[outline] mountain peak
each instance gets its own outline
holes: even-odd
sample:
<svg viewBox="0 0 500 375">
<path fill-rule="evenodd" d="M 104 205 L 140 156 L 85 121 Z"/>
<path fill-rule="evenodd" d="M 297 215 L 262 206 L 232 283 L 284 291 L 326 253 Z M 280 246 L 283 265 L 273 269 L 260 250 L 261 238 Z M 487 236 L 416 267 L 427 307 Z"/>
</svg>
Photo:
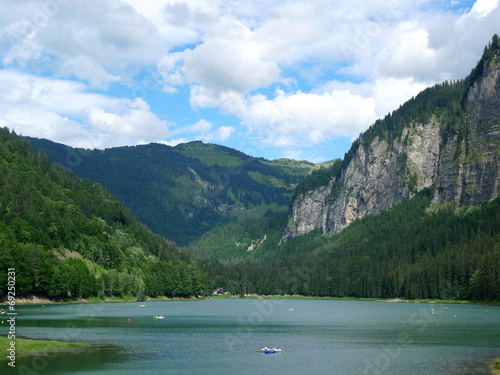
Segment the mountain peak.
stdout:
<svg viewBox="0 0 500 375">
<path fill-rule="evenodd" d="M 313 174 L 301 182 L 301 186 L 310 186 L 309 190 L 295 195 L 288 227 L 284 236 L 285 239 L 308 233 L 320 227 L 324 233 L 339 233 L 356 219 L 369 215 L 377 215 L 405 198 L 412 197 L 416 192 L 430 188 L 432 192 L 434 205 L 450 202 L 457 205 L 472 206 L 493 200 L 498 194 L 500 183 L 500 122 L 500 48 L 497 35 L 495 34 L 477 65 L 465 80 L 450 82 L 446 81 L 425 90 L 382 119 L 377 121 L 355 141 L 339 167 L 333 168 L 328 175 L 313 182 Z"/>
</svg>

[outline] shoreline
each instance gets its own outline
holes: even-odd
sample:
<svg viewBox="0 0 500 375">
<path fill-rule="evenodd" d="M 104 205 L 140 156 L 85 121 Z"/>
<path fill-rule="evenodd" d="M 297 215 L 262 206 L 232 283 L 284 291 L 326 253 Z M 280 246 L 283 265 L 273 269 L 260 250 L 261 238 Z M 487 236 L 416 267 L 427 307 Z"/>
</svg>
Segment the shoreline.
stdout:
<svg viewBox="0 0 500 375">
<path fill-rule="evenodd" d="M 500 301 L 485 301 L 463 300 L 450 300 L 428 299 L 421 299 L 417 300 L 397 298 L 389 298 L 385 299 L 377 298 L 339 297 L 325 297 L 315 296 L 293 295 L 258 295 L 250 294 L 243 297 L 236 295 L 220 295 L 207 297 L 214 299 L 264 299 L 309 300 L 327 300 L 350 301 L 370 301 L 375 302 L 398 303 L 417 303 L 440 304 L 460 304 L 475 305 L 496 306 L 500 306 Z"/>
<path fill-rule="evenodd" d="M 500 306 L 500 301 L 479 301 L 457 300 L 450 300 L 428 299 L 414 300 L 399 298 L 394 298 L 382 299 L 378 298 L 334 297 L 307 296 L 303 295 L 263 295 L 249 294 L 244 296 L 238 295 L 212 295 L 204 297 L 199 296 L 185 297 L 169 297 L 161 296 L 154 298 L 150 298 L 139 303 L 166 301 L 200 301 L 210 299 L 271 299 L 294 300 L 328 300 L 351 301 L 367 301 L 393 303 L 402 303 L 457 304 L 479 305 L 492 306 Z M 49 299 L 44 297 L 28 295 L 29 296 L 21 296 L 16 298 L 16 305 L 41 305 L 64 304 L 106 303 L 123 303 L 138 302 L 135 297 L 131 295 L 107 297 L 103 298 L 92 297 L 73 299 L 61 299 L 58 301 Z M 0 307 L 9 303 L 2 299 L 0 302 Z"/>
<path fill-rule="evenodd" d="M 30 296 L 22 296 L 16 297 L 16 305 L 45 305 L 68 304 L 104 303 L 126 303 L 135 302 L 144 303 L 158 301 L 194 301 L 208 299 L 205 297 L 188 297 L 184 298 L 176 297 L 171 298 L 169 297 L 161 296 L 154 298 L 150 298 L 145 301 L 138 302 L 136 298 L 131 295 L 100 298 L 96 297 L 80 298 L 69 298 L 56 300 L 43 297 L 28 295 Z M 0 299 L 0 307 L 8 305 L 8 301 L 4 299 Z"/>
</svg>

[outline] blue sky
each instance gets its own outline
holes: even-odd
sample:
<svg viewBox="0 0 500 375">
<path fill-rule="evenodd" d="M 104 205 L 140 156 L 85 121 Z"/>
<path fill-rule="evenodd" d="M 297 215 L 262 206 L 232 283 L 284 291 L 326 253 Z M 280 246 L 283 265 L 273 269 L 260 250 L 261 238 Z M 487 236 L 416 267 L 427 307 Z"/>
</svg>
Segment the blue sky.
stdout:
<svg viewBox="0 0 500 375">
<path fill-rule="evenodd" d="M 134 0 L 0 0 L 0 126 L 6 126 L 24 135 L 46 138 L 72 146 L 99 148 L 155 142 L 171 145 L 196 140 L 229 146 L 252 155 L 273 159 L 283 157 L 319 162 L 343 156 L 354 139 L 374 122 L 425 88 L 443 80 L 464 78 L 476 64 L 484 47 L 499 30 L 500 8 L 497 0 L 459 1 L 402 0 L 344 1 L 311 0 L 307 1 L 169 0 L 154 1 Z"/>
</svg>

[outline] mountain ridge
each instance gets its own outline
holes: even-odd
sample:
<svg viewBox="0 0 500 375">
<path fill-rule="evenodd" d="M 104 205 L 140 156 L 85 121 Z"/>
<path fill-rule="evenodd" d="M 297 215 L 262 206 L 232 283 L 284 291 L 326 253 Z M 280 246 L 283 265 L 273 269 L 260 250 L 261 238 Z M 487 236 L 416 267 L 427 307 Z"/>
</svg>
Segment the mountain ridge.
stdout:
<svg viewBox="0 0 500 375">
<path fill-rule="evenodd" d="M 283 236 L 285 241 L 320 228 L 323 233 L 336 234 L 349 226 L 355 219 L 370 215 L 376 215 L 406 198 L 425 188 L 434 187 L 433 203 L 437 204 L 452 201 L 459 205 L 472 206 L 491 201 L 497 196 L 500 182 L 500 49 L 497 38 L 493 37 L 496 44 L 490 44 L 477 66 L 466 79 L 451 83 L 446 81 L 422 92 L 383 119 L 379 120 L 358 138 L 339 165 L 329 169 L 330 173 L 315 187 L 294 196 L 288 225 Z M 312 175 L 303 180 L 302 184 L 307 184 Z"/>
<path fill-rule="evenodd" d="M 67 146 L 43 139 L 29 138 L 37 151 L 45 153 L 57 164 L 64 166 L 78 175 L 103 184 L 145 224 L 152 230 L 181 245 L 186 245 L 218 225 L 247 218 L 263 217 L 267 213 L 287 211 L 293 190 L 300 180 L 311 171 L 321 167 L 308 162 L 281 159 L 273 161 L 252 157 L 228 147 L 194 141 L 173 147 L 156 143 L 145 145 L 119 147 L 101 150 L 86 150 Z"/>
</svg>

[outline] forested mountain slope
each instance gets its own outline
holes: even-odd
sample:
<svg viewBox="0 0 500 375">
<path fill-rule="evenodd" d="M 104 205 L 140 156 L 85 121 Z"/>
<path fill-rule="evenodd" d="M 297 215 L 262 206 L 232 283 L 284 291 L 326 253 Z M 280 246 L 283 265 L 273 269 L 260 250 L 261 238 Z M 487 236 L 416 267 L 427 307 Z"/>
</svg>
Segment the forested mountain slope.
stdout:
<svg viewBox="0 0 500 375">
<path fill-rule="evenodd" d="M 342 232 L 331 237 L 322 235 L 317 230 L 282 243 L 274 252 L 266 252 L 255 258 L 245 261 L 223 260 L 205 262 L 204 269 L 217 284 L 233 293 L 285 294 L 343 297 L 433 299 L 472 299 L 492 301 L 500 299 L 500 198 L 467 211 L 457 211 L 452 207 L 442 206 L 432 211 L 427 210 L 434 196 L 432 189 L 424 189 L 412 198 L 408 198 L 378 216 L 371 216 L 356 220 Z"/>
<path fill-rule="evenodd" d="M 356 140 L 342 161 L 331 166 L 322 179 L 313 180 L 314 174 L 300 183 L 295 193 L 288 227 L 284 235 L 285 240 L 308 233 L 315 229 L 321 229 L 325 233 L 339 233 L 356 219 L 371 215 L 377 215 L 395 204 L 425 188 L 433 187 L 433 205 L 448 202 L 469 207 L 490 201 L 498 195 L 500 182 L 500 47 L 496 34 L 477 65 L 464 80 L 443 83 L 427 89 L 372 126 Z"/>
<path fill-rule="evenodd" d="M 319 167 L 311 163 L 283 159 L 271 161 L 251 157 L 233 149 L 197 141 L 172 147 L 159 144 L 114 148 L 103 150 L 86 150 L 72 148 L 46 140 L 30 138 L 36 150 L 47 153 L 53 161 L 67 168 L 78 175 L 103 184 L 143 222 L 152 230 L 181 245 L 186 245 L 211 229 L 225 223 L 247 218 L 263 217 L 267 213 L 287 210 L 293 189 L 302 178 Z"/>
<path fill-rule="evenodd" d="M 500 207 L 498 193 L 500 181 L 500 47 L 496 34 L 477 65 L 465 80 L 443 83 L 427 89 L 375 124 L 355 141 L 343 160 L 334 161 L 326 168 L 314 171 L 300 182 L 294 191 L 288 219 L 275 220 L 272 225 L 256 225 L 250 222 L 228 229 L 223 227 L 206 234 L 191 247 L 192 251 L 219 262 L 208 261 L 204 264 L 212 279 L 233 292 L 271 294 L 293 293 L 322 296 L 391 298 L 395 297 L 499 300 L 500 295 Z M 237 248 L 236 243 L 257 244 L 252 250 Z M 225 248 L 217 248 L 216 237 Z"/>
<path fill-rule="evenodd" d="M 155 295 L 182 296 L 206 294 L 211 287 L 211 283 L 173 243 L 149 231 L 120 203 L 100 184 L 79 178 L 63 168 L 52 165 L 48 156 L 36 152 L 29 141 L 2 127 L 0 131 L 0 284 L 0 298 L 4 296 L 7 286 L 7 268 L 16 268 L 16 295 L 32 294 L 52 297 L 75 297 L 117 295 L 125 293 Z"/>
</svg>

